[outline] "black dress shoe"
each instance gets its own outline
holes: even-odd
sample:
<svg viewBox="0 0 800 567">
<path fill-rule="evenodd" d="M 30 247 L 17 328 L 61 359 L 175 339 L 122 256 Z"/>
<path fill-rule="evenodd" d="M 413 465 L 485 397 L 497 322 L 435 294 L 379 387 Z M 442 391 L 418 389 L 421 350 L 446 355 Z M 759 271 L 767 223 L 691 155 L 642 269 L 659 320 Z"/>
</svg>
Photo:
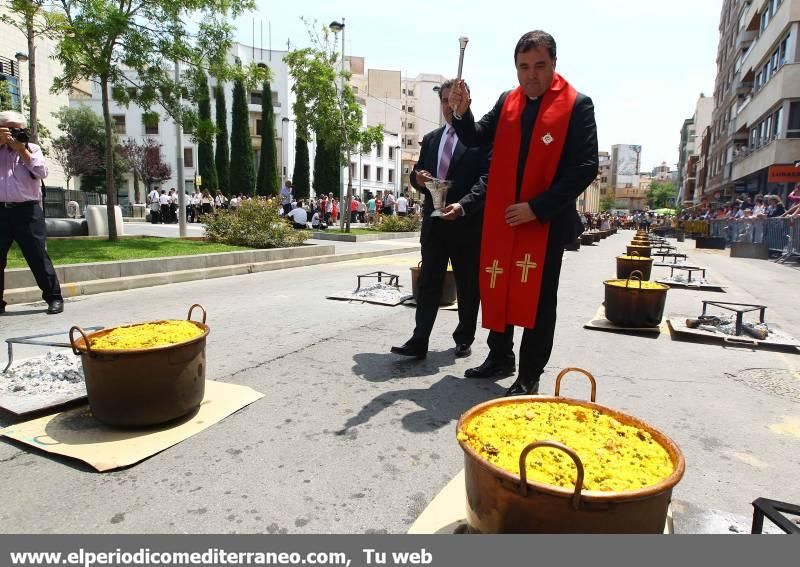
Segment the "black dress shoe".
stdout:
<svg viewBox="0 0 800 567">
<path fill-rule="evenodd" d="M 63 300 L 57 300 L 59 299 L 55 300 L 49 301 L 49 305 L 47 310 L 47 314 L 58 314 L 63 312 L 64 308 Z"/>
<path fill-rule="evenodd" d="M 399 347 L 391 347 L 391 352 L 400 356 L 411 357 L 421 360 L 427 359 L 427 349 L 424 349 L 412 343 L 408 342 Z"/>
<path fill-rule="evenodd" d="M 472 352 L 471 350 L 471 346 L 466 344 L 458 344 L 455 349 L 455 358 L 465 358 L 470 356 Z"/>
<path fill-rule="evenodd" d="M 540 381 L 539 378 L 527 378 L 519 377 L 506 392 L 505 397 L 510 397 L 534 395 L 538 394 Z"/>
<path fill-rule="evenodd" d="M 491 357 L 487 358 L 479 367 L 468 369 L 465 373 L 465 378 L 482 379 L 488 379 L 506 377 L 512 376 L 516 371 L 516 365 L 515 358 L 512 356 L 497 360 Z"/>
<path fill-rule="evenodd" d="M 5 312 L 5 307 L 4 305 L 0 305 L 0 314 L 4 314 Z"/>
</svg>

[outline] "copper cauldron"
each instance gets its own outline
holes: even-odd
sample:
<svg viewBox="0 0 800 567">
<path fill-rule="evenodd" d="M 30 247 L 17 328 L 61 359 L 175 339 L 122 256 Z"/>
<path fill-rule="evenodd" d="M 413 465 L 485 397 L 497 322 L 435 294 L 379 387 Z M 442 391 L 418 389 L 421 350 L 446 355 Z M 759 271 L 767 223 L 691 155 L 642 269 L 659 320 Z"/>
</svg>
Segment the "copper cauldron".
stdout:
<svg viewBox="0 0 800 567">
<path fill-rule="evenodd" d="M 570 368 L 561 372 L 556 381 L 554 397 L 533 396 L 518 398 L 503 398 L 487 402 L 471 408 L 459 419 L 458 430 L 462 430 L 471 418 L 491 406 L 507 404 L 555 402 L 581 406 L 613 416 L 620 422 L 646 430 L 668 453 L 673 465 L 673 473 L 658 484 L 629 492 L 603 492 L 582 490 L 583 466 L 579 456 L 571 449 L 561 444 L 546 440 L 531 443 L 520 454 L 519 475 L 513 474 L 490 463 L 477 454 L 468 443 L 459 441 L 465 456 L 465 470 L 467 501 L 467 520 L 471 531 L 481 533 L 663 533 L 673 487 L 681 480 L 685 469 L 684 457 L 676 444 L 667 436 L 642 420 L 595 403 L 596 395 L 596 384 L 592 375 L 585 370 Z M 542 446 L 562 450 L 575 464 L 578 472 L 574 491 L 528 480 L 525 464 L 529 454 Z M 559 397 L 561 379 L 570 371 L 582 372 L 592 383 L 591 402 Z"/>
<path fill-rule="evenodd" d="M 206 323 L 206 313 L 202 306 L 193 304 L 186 319 L 204 331 L 202 335 L 182 343 L 136 350 L 98 350 L 91 347 L 91 339 L 110 333 L 114 328 L 105 329 L 88 335 L 77 326 L 70 329 L 70 342 L 75 353 L 81 357 L 90 409 L 95 418 L 108 425 L 122 427 L 147 427 L 171 421 L 188 414 L 199 406 L 204 396 L 206 360 L 205 349 L 207 336 L 210 330 Z M 192 313 L 196 307 L 202 311 L 202 322 L 191 321 Z M 75 339 L 75 333 L 81 334 L 79 338 Z"/>
</svg>

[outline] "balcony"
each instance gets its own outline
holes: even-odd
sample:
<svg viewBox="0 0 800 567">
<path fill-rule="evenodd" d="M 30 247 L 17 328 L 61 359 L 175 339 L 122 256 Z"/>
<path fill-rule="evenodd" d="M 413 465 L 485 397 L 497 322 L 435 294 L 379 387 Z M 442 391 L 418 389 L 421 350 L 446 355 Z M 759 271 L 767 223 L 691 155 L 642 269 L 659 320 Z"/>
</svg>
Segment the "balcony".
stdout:
<svg viewBox="0 0 800 567">
<path fill-rule="evenodd" d="M 737 79 L 734 83 L 734 90 L 737 95 L 747 95 L 753 90 L 754 80 L 746 81 L 741 79 Z"/>
<path fill-rule="evenodd" d="M 800 3 L 794 2 L 784 1 L 778 9 L 759 38 L 753 44 L 750 50 L 743 60 L 742 65 L 743 71 L 748 72 L 752 70 L 764 60 L 771 52 L 774 48 L 774 44 L 780 39 L 782 35 L 790 24 L 795 21 L 800 20 Z"/>
<path fill-rule="evenodd" d="M 762 147 L 741 155 L 733 164 L 732 177 L 737 180 L 776 164 L 790 164 L 794 162 L 800 154 L 800 139 L 777 139 Z"/>
<path fill-rule="evenodd" d="M 749 103 L 741 107 L 736 118 L 737 129 L 746 128 L 753 125 L 767 113 L 774 108 L 777 103 L 783 99 L 795 97 L 800 88 L 800 64 L 785 64 L 758 92 L 753 94 Z"/>
<path fill-rule="evenodd" d="M 737 35 L 736 44 L 736 50 L 739 51 L 750 45 L 756 38 L 757 34 L 756 30 L 741 29 Z"/>
</svg>

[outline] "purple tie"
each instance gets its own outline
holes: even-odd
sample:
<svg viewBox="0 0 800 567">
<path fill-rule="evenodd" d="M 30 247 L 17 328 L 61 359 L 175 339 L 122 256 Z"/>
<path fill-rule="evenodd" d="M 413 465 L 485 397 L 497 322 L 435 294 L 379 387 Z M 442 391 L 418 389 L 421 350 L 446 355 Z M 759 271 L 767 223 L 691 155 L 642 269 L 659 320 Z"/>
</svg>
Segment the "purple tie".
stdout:
<svg viewBox="0 0 800 567">
<path fill-rule="evenodd" d="M 438 168 L 438 172 L 437 178 L 442 180 L 447 178 L 448 173 L 455 141 L 455 132 L 453 128 L 449 128 L 446 134 L 447 138 L 443 149 Z"/>
</svg>

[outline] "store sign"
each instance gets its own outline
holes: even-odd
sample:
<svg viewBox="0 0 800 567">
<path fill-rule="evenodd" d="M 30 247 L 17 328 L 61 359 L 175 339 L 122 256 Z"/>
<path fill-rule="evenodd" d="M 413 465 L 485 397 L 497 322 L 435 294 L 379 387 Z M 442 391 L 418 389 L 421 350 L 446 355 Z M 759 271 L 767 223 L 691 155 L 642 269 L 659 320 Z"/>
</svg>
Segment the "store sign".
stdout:
<svg viewBox="0 0 800 567">
<path fill-rule="evenodd" d="M 768 178 L 768 183 L 800 183 L 800 168 L 792 165 L 777 165 L 769 167 Z"/>
</svg>

